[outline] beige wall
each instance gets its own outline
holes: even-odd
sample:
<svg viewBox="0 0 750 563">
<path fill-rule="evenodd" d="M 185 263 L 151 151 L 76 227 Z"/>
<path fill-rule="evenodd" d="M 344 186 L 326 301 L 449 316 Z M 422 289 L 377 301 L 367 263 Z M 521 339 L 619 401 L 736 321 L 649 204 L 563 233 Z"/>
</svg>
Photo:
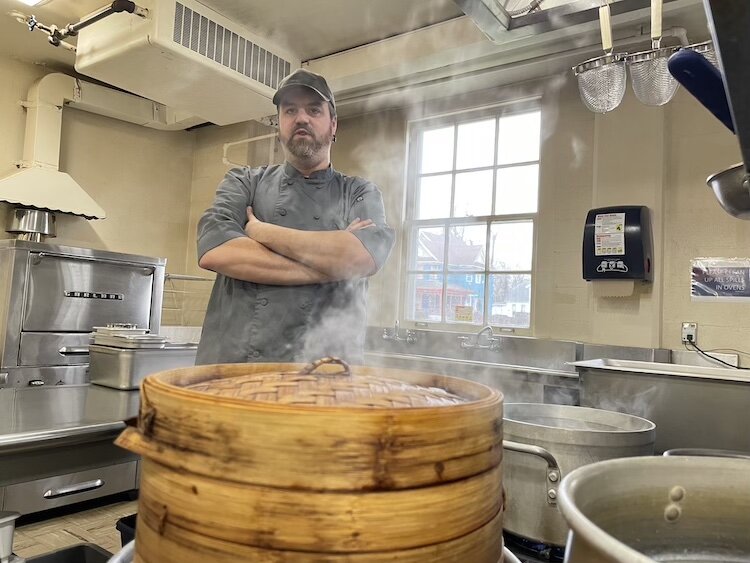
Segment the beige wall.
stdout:
<svg viewBox="0 0 750 563">
<path fill-rule="evenodd" d="M 107 213 L 107 220 L 92 221 L 57 214 L 57 237 L 49 242 L 167 258 L 167 272 L 184 273 L 186 265 L 187 236 L 193 157 L 194 134 L 186 132 L 162 132 L 66 107 L 63 111 L 60 169 L 69 173 Z M 42 68 L 6 59 L 0 59 L 0 121 L 3 125 L 3 133 L 0 137 L 0 176 L 13 171 L 13 163 L 22 158 L 25 112 L 18 102 L 25 99 L 29 88 L 35 80 L 45 73 Z M 170 303 L 171 296 L 166 294 L 162 323 L 169 324 L 179 321 L 176 310 Z M 0 211 L 0 237 L 5 237 L 6 210 Z"/>
</svg>

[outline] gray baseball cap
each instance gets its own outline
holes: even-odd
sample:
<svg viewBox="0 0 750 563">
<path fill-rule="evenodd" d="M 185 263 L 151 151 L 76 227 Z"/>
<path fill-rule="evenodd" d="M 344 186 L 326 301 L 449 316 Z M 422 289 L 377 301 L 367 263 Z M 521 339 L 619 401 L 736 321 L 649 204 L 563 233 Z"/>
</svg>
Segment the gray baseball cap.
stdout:
<svg viewBox="0 0 750 563">
<path fill-rule="evenodd" d="M 291 73 L 282 80 L 272 100 L 275 105 L 278 106 L 284 91 L 292 87 L 299 86 L 306 87 L 317 93 L 322 99 L 331 104 L 335 113 L 335 102 L 334 97 L 324 77 L 318 74 L 302 68 L 300 68 Z"/>
</svg>

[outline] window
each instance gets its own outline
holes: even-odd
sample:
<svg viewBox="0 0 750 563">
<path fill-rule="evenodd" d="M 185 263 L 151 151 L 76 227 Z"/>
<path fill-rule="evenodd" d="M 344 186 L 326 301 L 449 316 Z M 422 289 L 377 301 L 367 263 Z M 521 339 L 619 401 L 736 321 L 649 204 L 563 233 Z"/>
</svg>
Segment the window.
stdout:
<svg viewBox="0 0 750 563">
<path fill-rule="evenodd" d="M 538 103 L 524 103 L 411 123 L 408 184 L 407 261 L 403 318 L 412 321 L 433 324 L 490 325 L 522 329 L 530 328 L 534 246 L 538 196 L 541 117 Z"/>
</svg>

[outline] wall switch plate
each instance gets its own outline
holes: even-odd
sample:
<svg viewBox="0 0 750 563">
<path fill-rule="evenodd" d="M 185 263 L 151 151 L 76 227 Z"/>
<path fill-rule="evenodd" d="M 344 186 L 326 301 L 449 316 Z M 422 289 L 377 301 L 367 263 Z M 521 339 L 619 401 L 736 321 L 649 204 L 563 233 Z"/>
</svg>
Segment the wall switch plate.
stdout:
<svg viewBox="0 0 750 563">
<path fill-rule="evenodd" d="M 683 322 L 682 325 L 681 339 L 683 344 L 690 343 L 697 344 L 697 323 L 693 322 Z"/>
</svg>

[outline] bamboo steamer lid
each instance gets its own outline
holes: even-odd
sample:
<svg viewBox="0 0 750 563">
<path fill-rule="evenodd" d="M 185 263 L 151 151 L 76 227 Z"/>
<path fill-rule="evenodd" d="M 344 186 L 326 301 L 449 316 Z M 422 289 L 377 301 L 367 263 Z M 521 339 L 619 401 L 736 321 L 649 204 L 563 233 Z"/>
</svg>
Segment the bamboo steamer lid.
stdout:
<svg viewBox="0 0 750 563">
<path fill-rule="evenodd" d="M 177 369 L 147 376 L 142 384 L 138 429 L 129 428 L 117 439 L 117 444 L 165 466 L 212 478 L 263 486 L 322 491 L 396 490 L 445 483 L 485 473 L 500 464 L 502 453 L 502 395 L 496 390 L 459 378 L 401 370 L 361 367 L 351 368 L 340 360 L 328 358 L 307 366 L 300 364 L 229 364 Z"/>
</svg>

